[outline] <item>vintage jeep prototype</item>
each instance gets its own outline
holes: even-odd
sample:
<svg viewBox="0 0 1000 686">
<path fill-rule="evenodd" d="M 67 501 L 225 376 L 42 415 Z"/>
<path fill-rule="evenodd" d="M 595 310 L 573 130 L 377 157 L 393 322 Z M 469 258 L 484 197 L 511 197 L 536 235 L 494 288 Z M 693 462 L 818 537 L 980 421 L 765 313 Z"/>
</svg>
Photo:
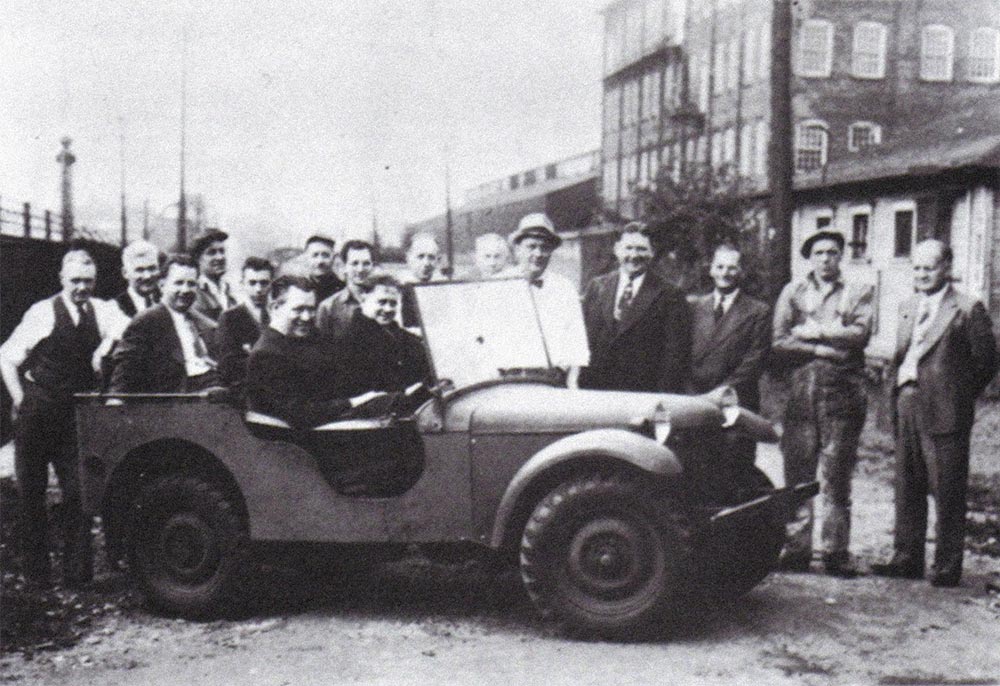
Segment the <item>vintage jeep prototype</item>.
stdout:
<svg viewBox="0 0 1000 686">
<path fill-rule="evenodd" d="M 149 600 L 163 611 L 187 616 L 210 615 L 236 596 L 252 550 L 276 542 L 324 543 L 345 556 L 376 546 L 386 549 L 425 544 L 432 549 L 482 549 L 519 565 L 528 594 L 540 610 L 577 629 L 604 635 L 622 635 L 654 623 L 690 597 L 740 594 L 755 586 L 772 568 L 782 547 L 787 513 L 815 492 L 815 483 L 776 490 L 759 469 L 731 457 L 734 440 L 776 440 L 771 424 L 742 409 L 707 398 L 664 394 L 570 390 L 542 379 L 530 370 L 548 369 L 548 357 L 528 285 L 522 280 L 432 284 L 415 288 L 427 351 L 438 379 L 452 382 L 410 416 L 338 421 L 312 430 L 294 430 L 278 418 L 247 413 L 224 394 L 115 396 L 80 395 L 77 407 L 84 505 L 89 513 L 102 516 L 112 551 L 123 551 Z M 373 463 L 382 492 L 356 491 L 348 475 Z"/>
</svg>

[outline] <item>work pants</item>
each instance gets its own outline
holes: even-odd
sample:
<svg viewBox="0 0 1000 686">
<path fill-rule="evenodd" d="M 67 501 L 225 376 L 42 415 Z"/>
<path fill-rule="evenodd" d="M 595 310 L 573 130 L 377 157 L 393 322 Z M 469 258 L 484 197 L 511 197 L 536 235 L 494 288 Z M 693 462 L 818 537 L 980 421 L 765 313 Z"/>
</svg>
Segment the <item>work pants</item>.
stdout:
<svg viewBox="0 0 1000 686">
<path fill-rule="evenodd" d="M 841 369 L 823 362 L 812 362 L 793 371 L 789 399 L 784 418 L 784 433 L 781 439 L 786 485 L 790 486 L 815 480 L 820 482 L 819 509 L 821 550 L 825 556 L 842 556 L 848 553 L 850 536 L 851 480 L 857 457 L 858 443 L 865 419 L 867 403 L 859 373 Z M 813 502 L 810 498 L 800 506 L 788 526 L 788 536 L 785 549 L 788 556 L 811 557 L 814 520 Z"/>
<path fill-rule="evenodd" d="M 950 434 L 929 434 L 923 424 L 918 404 L 920 389 L 912 382 L 899 390 L 896 405 L 895 546 L 895 561 L 922 569 L 924 565 L 928 505 L 927 494 L 934 496 L 936 511 L 934 573 L 940 576 L 961 578 L 967 503 L 967 491 L 971 427 Z"/>
<path fill-rule="evenodd" d="M 26 382 L 24 398 L 19 410 L 15 435 L 15 473 L 19 492 L 21 521 L 20 544 L 23 573 L 31 580 L 47 581 L 50 573 L 48 522 L 46 495 L 48 480 L 48 463 L 52 463 L 62 492 L 63 562 L 63 576 L 69 582 L 83 582 L 91 579 L 93 566 L 90 526 L 90 519 L 83 516 L 78 468 L 75 419 L 72 399 L 62 394 L 53 394 L 30 382 Z"/>
</svg>

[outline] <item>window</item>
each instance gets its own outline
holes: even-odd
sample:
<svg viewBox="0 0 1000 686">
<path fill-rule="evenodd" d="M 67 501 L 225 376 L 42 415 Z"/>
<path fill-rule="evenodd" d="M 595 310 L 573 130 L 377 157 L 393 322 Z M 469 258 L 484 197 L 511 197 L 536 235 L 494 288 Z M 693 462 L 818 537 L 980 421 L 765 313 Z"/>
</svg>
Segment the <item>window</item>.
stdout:
<svg viewBox="0 0 1000 686">
<path fill-rule="evenodd" d="M 867 211 L 862 213 L 856 213 L 852 215 L 852 228 L 851 239 L 849 243 L 851 254 L 851 258 L 856 260 L 863 259 L 867 256 L 868 238 L 868 232 L 870 220 L 870 215 Z"/>
<path fill-rule="evenodd" d="M 757 72 L 760 79 L 765 81 L 769 78 L 771 63 L 771 32 L 772 28 L 770 22 L 764 22 L 759 26 L 758 67 Z"/>
<path fill-rule="evenodd" d="M 825 123 L 817 121 L 807 121 L 800 124 L 796 133 L 795 158 L 795 170 L 806 172 L 818 169 L 827 164 L 828 128 Z"/>
<path fill-rule="evenodd" d="M 860 22 L 854 25 L 853 40 L 852 73 L 854 77 L 868 79 L 882 79 L 885 75 L 886 31 L 885 25 L 873 22 Z"/>
<path fill-rule="evenodd" d="M 727 90 L 735 90 L 739 88 L 740 82 L 740 42 L 738 37 L 734 37 L 730 42 L 728 46 L 728 62 L 726 76 L 727 85 Z"/>
<path fill-rule="evenodd" d="M 622 127 L 634 125 L 638 117 L 639 99 L 639 82 L 636 80 L 631 80 L 625 84 L 623 92 L 623 104 Z"/>
<path fill-rule="evenodd" d="M 529 170 L 524 173 L 523 185 L 526 186 L 534 185 L 536 182 L 536 174 L 534 170 Z"/>
<path fill-rule="evenodd" d="M 808 20 L 803 23 L 799 33 L 798 68 L 798 75 L 806 77 L 829 77 L 831 72 L 833 33 L 833 26 L 830 22 L 823 20 Z"/>
<path fill-rule="evenodd" d="M 881 127 L 875 124 L 868 122 L 855 122 L 850 125 L 848 133 L 848 149 L 853 152 L 860 151 L 881 144 Z"/>
<path fill-rule="evenodd" d="M 769 134 L 768 122 L 765 120 L 760 120 L 756 126 L 754 164 L 754 174 L 761 179 L 766 179 L 767 175 Z"/>
<path fill-rule="evenodd" d="M 968 80 L 978 82 L 994 82 L 1000 80 L 1000 30 L 988 27 L 983 27 L 974 30 L 970 37 L 970 44 L 968 68 Z"/>
<path fill-rule="evenodd" d="M 607 134 L 616 132 L 620 129 L 621 99 L 621 89 L 617 87 L 611 87 L 605 92 L 604 103 L 604 130 Z"/>
<path fill-rule="evenodd" d="M 557 178 L 557 168 L 556 164 L 547 164 L 544 171 L 546 180 L 551 180 Z"/>
<path fill-rule="evenodd" d="M 752 83 L 757 80 L 757 32 L 748 30 L 743 35 L 743 83 Z"/>
<path fill-rule="evenodd" d="M 712 70 L 712 56 L 706 49 L 701 55 L 700 69 L 698 71 L 698 108 L 703 112 L 708 112 L 708 85 L 709 75 Z"/>
<path fill-rule="evenodd" d="M 915 226 L 915 213 L 914 209 L 896 210 L 894 217 L 894 234 L 895 242 L 894 253 L 895 257 L 909 257 L 913 242 L 913 237 Z"/>
<path fill-rule="evenodd" d="M 721 154 L 722 162 L 727 164 L 731 163 L 735 160 L 736 150 L 736 129 L 731 127 L 725 131 L 723 141 L 723 150 Z"/>
<path fill-rule="evenodd" d="M 713 169 L 719 167 L 722 160 L 723 136 L 722 132 L 718 131 L 713 134 L 711 140 L 712 149 L 711 150 L 711 165 Z"/>
<path fill-rule="evenodd" d="M 521 177 L 516 174 L 511 174 L 510 181 L 510 189 L 515 192 L 521 184 Z"/>
<path fill-rule="evenodd" d="M 832 217 L 828 215 L 822 215 L 816 217 L 816 231 L 819 231 L 827 229 L 831 226 L 832 221 Z"/>
<path fill-rule="evenodd" d="M 926 81 L 951 81 L 953 76 L 954 32 L 950 27 L 939 25 L 924 26 L 922 34 L 920 69 L 920 78 Z"/>
<path fill-rule="evenodd" d="M 661 77 L 660 72 L 656 71 L 645 74 L 643 82 L 643 119 L 657 119 L 659 114 L 660 84 Z"/>
<path fill-rule="evenodd" d="M 618 177 L 619 165 L 617 160 L 611 160 L 606 162 L 604 168 L 603 189 L 603 195 L 606 200 L 613 203 L 617 202 L 619 197 L 618 182 Z"/>
</svg>

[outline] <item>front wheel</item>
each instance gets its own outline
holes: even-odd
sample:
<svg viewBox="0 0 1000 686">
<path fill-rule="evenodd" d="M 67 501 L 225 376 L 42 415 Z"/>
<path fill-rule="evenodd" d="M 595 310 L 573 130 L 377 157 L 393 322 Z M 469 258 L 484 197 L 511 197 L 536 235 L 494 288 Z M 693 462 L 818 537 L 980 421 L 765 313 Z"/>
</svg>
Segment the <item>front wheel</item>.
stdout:
<svg viewBox="0 0 1000 686">
<path fill-rule="evenodd" d="M 245 562 L 248 537 L 244 519 L 231 499 L 216 485 L 198 476 L 186 475 L 167 475 L 156 479 L 142 490 L 133 513 L 134 534 L 130 538 L 130 565 L 150 602 L 165 613 L 193 617 L 202 617 L 217 613 L 230 601 Z"/>
<path fill-rule="evenodd" d="M 525 529 L 521 546 L 521 573 L 528 595 L 543 614 L 556 616 L 574 629 L 606 636 L 628 636 L 662 618 L 676 601 L 689 554 L 686 531 L 673 504 L 637 480 L 624 477 L 592 474 L 560 485 L 537 505 Z"/>
</svg>

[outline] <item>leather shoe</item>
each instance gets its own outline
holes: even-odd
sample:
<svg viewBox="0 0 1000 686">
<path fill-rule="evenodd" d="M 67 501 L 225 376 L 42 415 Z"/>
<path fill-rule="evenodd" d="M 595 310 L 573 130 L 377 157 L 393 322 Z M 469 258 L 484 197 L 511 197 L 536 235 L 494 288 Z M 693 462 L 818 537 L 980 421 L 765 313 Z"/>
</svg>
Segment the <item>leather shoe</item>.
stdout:
<svg viewBox="0 0 1000 686">
<path fill-rule="evenodd" d="M 942 587 L 949 588 L 959 586 L 960 580 L 960 575 L 950 574 L 932 573 L 930 577 L 930 584 L 935 587 Z"/>
<path fill-rule="evenodd" d="M 847 579 L 856 578 L 859 574 L 859 570 L 852 564 L 848 555 L 844 554 L 836 554 L 832 555 L 824 556 L 823 561 L 824 573 L 830 576 Z"/>
<path fill-rule="evenodd" d="M 883 563 L 875 563 L 871 565 L 871 569 L 874 574 L 883 577 L 913 579 L 922 579 L 924 576 L 924 571 L 922 567 L 911 563 L 907 563 L 895 560 Z"/>
<path fill-rule="evenodd" d="M 777 569 L 779 571 L 798 573 L 806 573 L 810 571 L 811 558 L 811 554 L 791 553 L 783 553 L 778 560 Z"/>
</svg>

